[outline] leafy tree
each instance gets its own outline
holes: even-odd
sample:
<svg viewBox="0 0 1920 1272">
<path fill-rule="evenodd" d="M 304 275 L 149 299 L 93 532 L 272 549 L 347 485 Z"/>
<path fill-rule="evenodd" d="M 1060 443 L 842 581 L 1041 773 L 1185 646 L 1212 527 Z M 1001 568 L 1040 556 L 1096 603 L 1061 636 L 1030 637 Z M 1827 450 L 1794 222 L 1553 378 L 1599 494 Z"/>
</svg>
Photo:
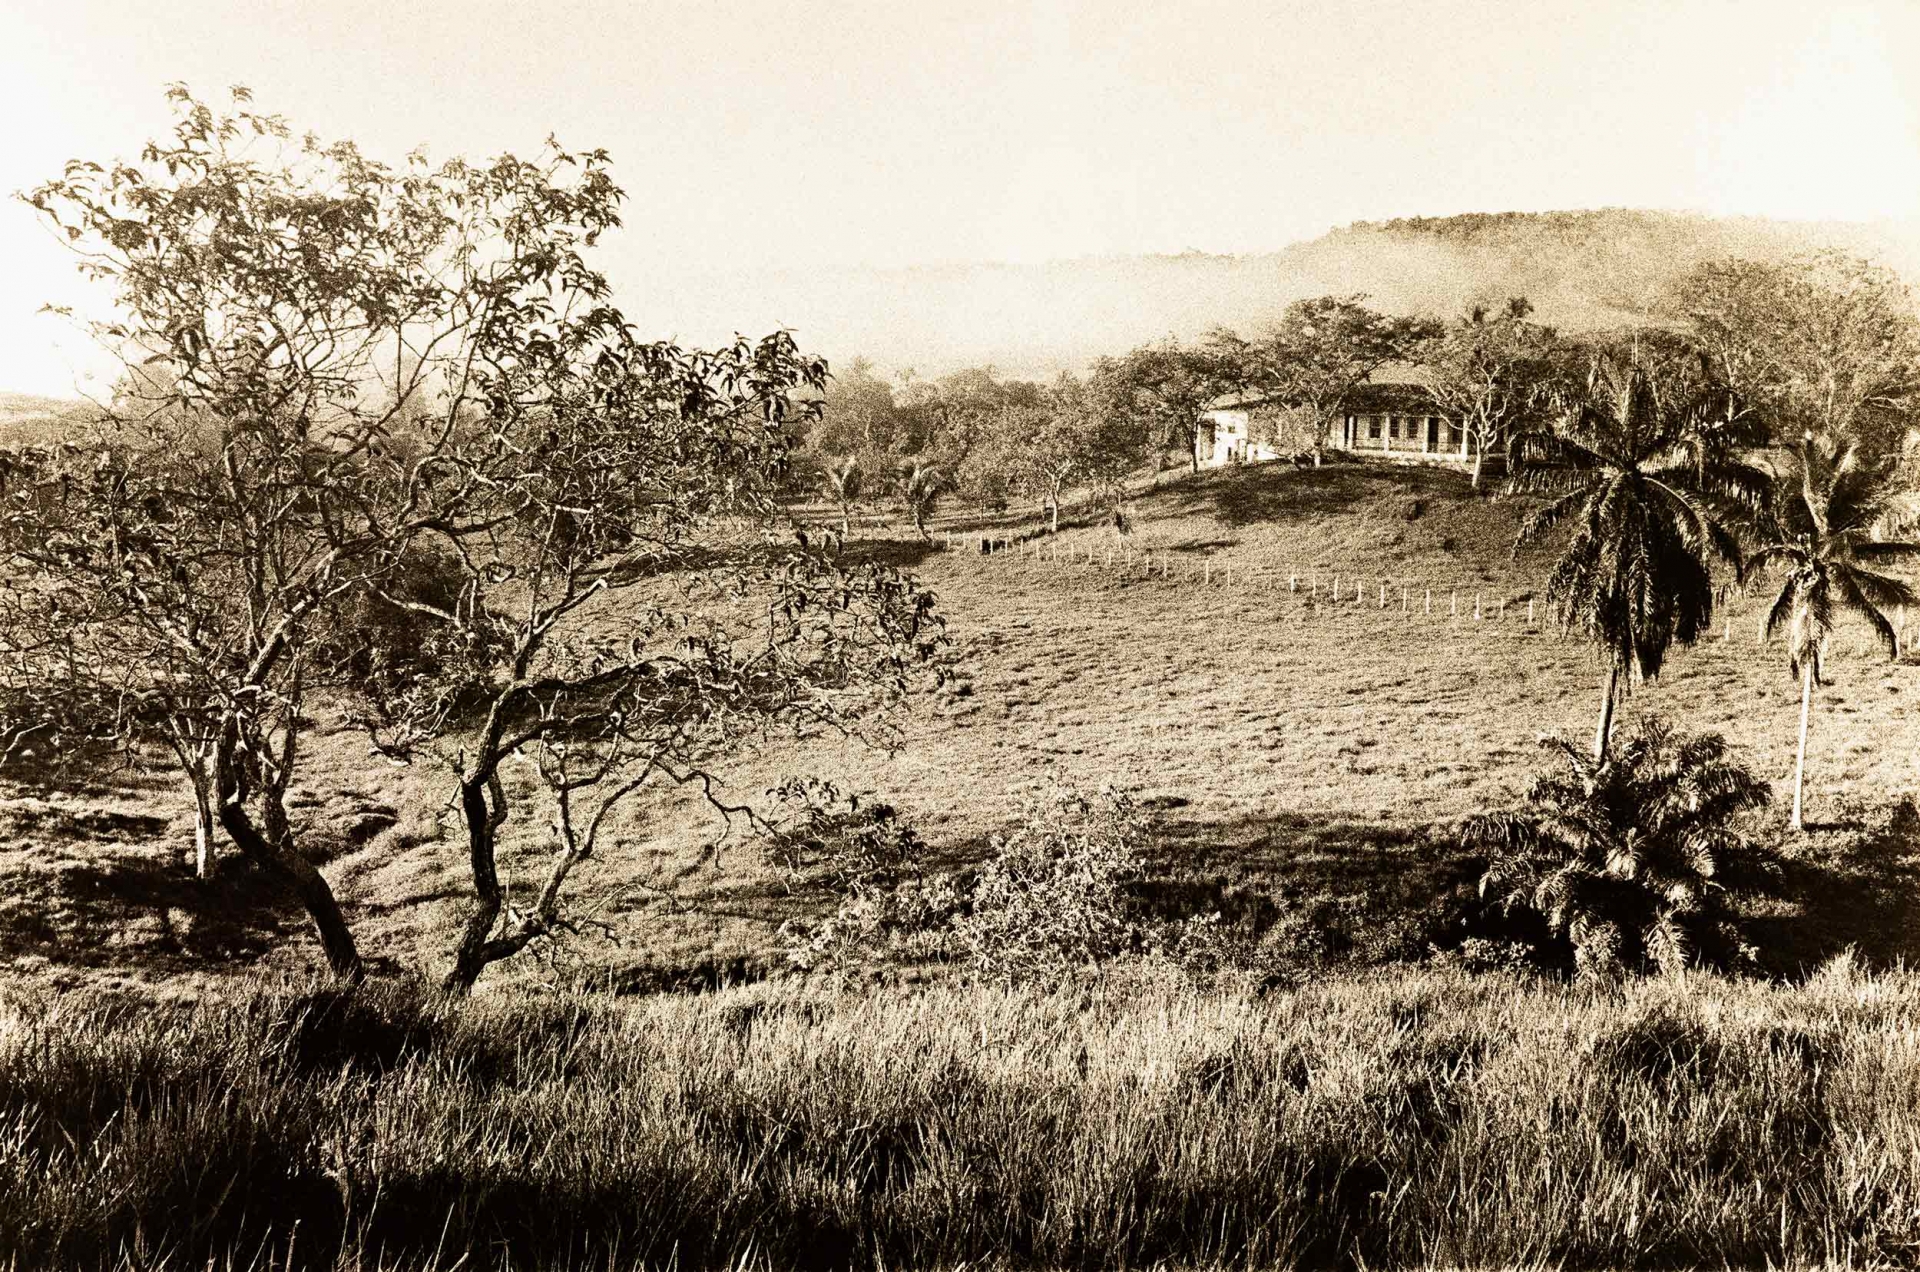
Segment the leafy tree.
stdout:
<svg viewBox="0 0 1920 1272">
<path fill-rule="evenodd" d="M 1364 306 L 1362 295 L 1306 298 L 1290 303 L 1271 332 L 1250 342 L 1228 331 L 1216 331 L 1209 339 L 1209 347 L 1228 381 L 1303 412 L 1308 417 L 1315 465 L 1319 466 L 1334 423 L 1342 416 L 1348 396 L 1377 370 L 1392 362 L 1418 360 L 1424 347 L 1441 333 L 1440 325 L 1429 319 L 1386 316 Z"/>
<path fill-rule="evenodd" d="M 1810 436 L 1803 442 L 1798 468 L 1784 479 L 1773 509 L 1772 537 L 1745 560 L 1746 570 L 1783 566 L 1782 584 L 1764 620 L 1763 634 L 1769 637 L 1785 629 L 1790 672 L 1801 680 L 1802 696 L 1791 818 L 1792 828 L 1801 830 L 1805 765 L 1811 703 L 1815 686 L 1824 684 L 1825 652 L 1838 617 L 1848 610 L 1866 619 L 1896 659 L 1899 653 L 1898 633 L 1883 611 L 1891 607 L 1916 604 L 1916 595 L 1909 583 L 1874 569 L 1879 564 L 1920 557 L 1920 543 L 1878 540 L 1872 529 L 1896 492 L 1890 463 L 1869 460 L 1858 442 L 1836 450 Z"/>
<path fill-rule="evenodd" d="M 1825 250 L 1779 264 L 1730 258 L 1702 265 L 1677 285 L 1671 304 L 1710 353 L 1723 380 L 1791 437 L 1809 431 L 1833 447 L 1857 443 L 1876 455 L 1898 449 L 1920 403 L 1920 329 L 1909 290 L 1893 272 L 1838 251 Z"/>
<path fill-rule="evenodd" d="M 850 456 L 826 465 L 824 476 L 826 492 L 840 510 L 843 539 L 850 537 L 850 515 L 852 507 L 861 495 L 864 482 L 864 473 L 857 459 Z"/>
<path fill-rule="evenodd" d="M 484 333 L 559 277 L 558 238 L 594 235 L 608 224 L 611 201 L 599 157 L 555 157 L 546 165 L 432 166 L 418 154 L 397 171 L 364 157 L 349 143 L 294 142 L 283 120 L 251 111 L 244 89 L 221 115 L 173 86 L 174 132 L 128 163 L 75 162 L 27 198 L 77 252 L 82 270 L 113 289 L 115 316 L 93 330 L 130 368 L 88 444 L 16 454 L 10 464 L 7 672 L 54 717 L 63 712 L 52 693 L 131 704 L 112 722 L 124 742 L 165 741 L 241 852 L 305 905 L 336 974 L 358 976 L 358 951 L 325 877 L 303 857 L 286 803 L 307 724 L 306 697 L 328 673 L 319 639 L 328 611 L 396 565 L 395 545 L 423 525 L 422 503 L 394 484 L 396 436 L 420 410 L 427 385 L 453 385 L 455 400 L 437 425 L 448 433 L 463 426 L 469 355 Z M 410 475 L 416 489 L 441 478 L 426 468 Z"/>
<path fill-rule="evenodd" d="M 1102 358 L 1095 365 L 1089 388 L 1097 409 L 1145 429 L 1156 446 L 1180 449 L 1189 457 L 1192 471 L 1198 473 L 1201 416 L 1211 402 L 1233 386 L 1232 373 L 1215 355 L 1205 350 L 1182 347 L 1177 341 L 1141 346 L 1118 359 Z"/>
<path fill-rule="evenodd" d="M 1553 330 L 1527 321 L 1533 307 L 1523 298 L 1512 298 L 1498 315 L 1478 305 L 1429 345 L 1425 353 L 1433 397 L 1462 427 L 1473 450 L 1472 486 L 1479 489 L 1485 455 L 1504 450 L 1509 435 L 1543 408 L 1551 373 L 1550 354 L 1555 336 Z"/>
<path fill-rule="evenodd" d="M 1719 735 L 1681 735 L 1657 717 L 1647 717 L 1609 757 L 1592 758 L 1560 738 L 1542 739 L 1562 763 L 1533 781 L 1522 808 L 1471 817 L 1461 828 L 1462 844 L 1491 854 L 1480 888 L 1507 907 L 1536 911 L 1556 938 L 1566 941 L 1581 974 L 1601 974 L 1650 966 L 1671 973 L 1709 952 L 1730 963 L 1746 951 L 1724 905 L 1729 895 L 1765 880 L 1768 864 L 1740 828 L 1739 815 L 1762 806 L 1771 798 L 1767 783 L 1731 759 Z"/>
<path fill-rule="evenodd" d="M 1657 676 L 1672 644 L 1689 645 L 1710 628 L 1714 600 L 1709 558 L 1739 563 L 1738 547 L 1725 522 L 1730 503 L 1762 497 L 1746 469 L 1709 463 L 1702 475 L 1683 445 L 1690 422 L 1686 404 L 1667 400 L 1632 350 L 1595 356 L 1586 383 L 1561 403 L 1552 425 L 1526 428 L 1510 442 L 1510 490 L 1550 491 L 1554 497 L 1522 522 L 1513 549 L 1517 550 L 1570 521 L 1573 530 L 1547 583 L 1547 597 L 1566 632 L 1581 634 L 1600 650 L 1607 668 L 1594 749 L 1595 761 L 1605 760 L 1621 675 L 1637 681 Z"/>
<path fill-rule="evenodd" d="M 9 455 L 0 674 L 51 722 L 105 718 L 126 741 L 161 740 L 175 715 L 211 739 L 215 813 L 234 844 L 306 905 L 336 974 L 358 976 L 359 953 L 325 877 L 301 854 L 287 800 L 316 694 L 346 696 L 392 758 L 436 754 L 452 773 L 475 895 L 448 984 L 464 990 L 487 964 L 568 928 L 562 889 L 573 866 L 625 835 L 617 806 L 656 777 L 712 785 L 706 762 L 751 728 L 848 724 L 864 705 L 894 703 L 940 640 L 929 597 L 892 571 L 848 565 L 781 526 L 775 492 L 826 385 L 825 368 L 782 335 L 707 353 L 638 342 L 585 254 L 618 219 L 621 194 L 600 151 L 434 165 L 418 153 L 396 170 L 245 109 L 221 117 L 177 88 L 174 138 L 149 145 L 138 164 L 76 164 L 30 199 L 116 291 L 118 317 L 96 329 L 136 366 L 93 443 Z M 496 863 L 500 833 L 515 805 L 500 767 L 525 756 L 553 817 L 545 885 L 529 907 L 510 906 Z M 405 622 L 362 622 L 376 606 Z"/>
<path fill-rule="evenodd" d="M 809 440 L 816 451 L 829 457 L 883 453 L 893 448 L 900 430 L 900 412 L 891 383 L 875 374 L 872 362 L 857 356 L 847 368 L 835 374 L 824 390 L 821 417 Z"/>
</svg>

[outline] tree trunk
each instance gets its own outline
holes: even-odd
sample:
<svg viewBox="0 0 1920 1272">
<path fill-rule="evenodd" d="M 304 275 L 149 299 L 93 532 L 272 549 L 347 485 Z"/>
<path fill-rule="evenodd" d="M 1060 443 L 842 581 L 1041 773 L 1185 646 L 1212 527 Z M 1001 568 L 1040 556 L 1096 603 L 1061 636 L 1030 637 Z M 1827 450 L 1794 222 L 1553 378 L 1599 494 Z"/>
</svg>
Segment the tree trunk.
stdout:
<svg viewBox="0 0 1920 1272">
<path fill-rule="evenodd" d="M 1471 471 L 1471 489 L 1478 491 L 1481 484 L 1484 455 L 1484 449 L 1475 449 Z"/>
<path fill-rule="evenodd" d="M 364 968 L 352 934 L 329 884 L 320 870 L 299 853 L 285 830 L 274 839 L 263 833 L 247 813 L 239 777 L 234 768 L 233 753 L 238 741 L 230 732 L 219 748 L 215 762 L 218 819 L 221 827 L 243 855 L 252 860 L 299 901 L 312 922 L 333 975 L 342 982 L 357 983 L 364 978 Z"/>
<path fill-rule="evenodd" d="M 1059 498 L 1055 496 L 1049 500 L 1049 533 L 1057 533 L 1059 516 Z"/>
<path fill-rule="evenodd" d="M 1190 434 L 1190 442 L 1189 451 L 1191 472 L 1196 475 L 1200 472 L 1200 466 L 1198 448 L 1199 434 L 1197 429 Z"/>
<path fill-rule="evenodd" d="M 499 882 L 495 851 L 498 831 L 508 818 L 504 791 L 496 775 L 462 780 L 461 809 L 468 829 L 470 870 L 475 892 L 475 907 L 466 920 L 455 954 L 455 964 L 443 981 L 444 991 L 454 995 L 469 994 L 486 965 L 514 950 L 506 950 L 491 936 L 504 906 L 504 892 Z"/>
<path fill-rule="evenodd" d="M 843 540 L 850 539 L 850 512 L 848 506 L 843 504 L 841 508 L 842 516 L 842 528 Z"/>
<path fill-rule="evenodd" d="M 1813 663 L 1810 659 L 1803 671 L 1803 693 L 1799 729 L 1791 818 L 1791 827 L 1796 830 L 1803 830 L 1803 792 L 1806 751 L 1809 728 L 1811 695 L 1814 675 Z"/>
<path fill-rule="evenodd" d="M 1609 754 L 1611 726 L 1613 721 L 1620 668 L 1616 662 L 1610 668 L 1603 692 L 1600 716 L 1594 744 L 1594 757 L 1597 764 L 1605 762 Z"/>
<path fill-rule="evenodd" d="M 243 853 L 260 866 L 298 899 L 312 922 L 333 976 L 344 982 L 355 983 L 364 978 L 364 969 L 353 935 L 322 872 L 289 846 L 279 852 L 259 831 L 236 798 L 222 801 L 219 810 L 220 825 Z"/>
<path fill-rule="evenodd" d="M 189 775 L 194 791 L 194 876 L 203 880 L 210 877 L 215 827 L 214 797 L 211 778 L 203 761 L 191 766 Z"/>
</svg>

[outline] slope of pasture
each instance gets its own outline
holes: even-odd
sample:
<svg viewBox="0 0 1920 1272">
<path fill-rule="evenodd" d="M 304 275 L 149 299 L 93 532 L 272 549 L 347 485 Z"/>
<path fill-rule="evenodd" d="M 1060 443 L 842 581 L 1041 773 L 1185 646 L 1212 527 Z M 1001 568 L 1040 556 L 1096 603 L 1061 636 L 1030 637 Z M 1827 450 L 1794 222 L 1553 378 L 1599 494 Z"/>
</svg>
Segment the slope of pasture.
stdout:
<svg viewBox="0 0 1920 1272">
<path fill-rule="evenodd" d="M 1523 504 L 1473 496 L 1459 473 L 1349 463 L 1311 472 L 1273 465 L 1172 479 L 1138 495 L 1130 537 L 1092 523 L 1033 538 L 1033 521 L 949 519 L 937 552 L 905 536 L 863 539 L 851 549 L 911 564 L 939 594 L 959 659 L 955 682 L 916 706 L 893 753 L 839 738 L 769 738 L 725 764 L 726 799 L 771 809 L 767 791 L 788 774 L 813 774 L 900 805 L 920 824 L 939 870 L 978 861 L 1026 791 L 1049 778 L 1126 790 L 1161 812 L 1156 894 L 1178 909 L 1342 906 L 1384 922 L 1471 887 L 1471 865 L 1451 844 L 1459 817 L 1510 802 L 1544 761 L 1539 735 L 1591 736 L 1601 673 L 1589 650 L 1547 631 L 1543 604 L 1526 614 L 1550 558 L 1508 553 Z M 295 968 L 312 955 L 303 939 L 267 955 L 273 933 L 300 925 L 258 897 L 230 907 L 176 876 L 187 823 L 163 781 L 136 793 L 43 792 L 0 808 L 18 833 L 0 855 L 0 952 L 45 970 L 127 975 L 215 968 Z M 1871 955 L 1909 957 L 1920 865 L 1900 801 L 1913 791 L 1920 754 L 1920 673 L 1872 651 L 1863 631 L 1847 633 L 1817 704 L 1810 761 L 1811 836 L 1788 837 L 1790 900 L 1769 917 L 1783 945 L 1810 959 L 1855 942 Z M 778 963 L 781 922 L 820 907 L 759 857 L 746 837 L 686 791 L 662 791 L 634 806 L 615 846 L 579 874 L 580 895 L 613 939 L 585 941 L 566 973 L 633 987 Z M 363 741 L 343 730 L 318 739 L 300 801 L 370 956 L 386 967 L 435 967 L 444 961 L 460 911 L 464 866 L 444 773 L 369 762 Z M 1733 598 L 1730 632 L 1675 655 L 1662 678 L 1635 690 L 1621 717 L 1659 710 L 1690 729 L 1719 731 L 1787 797 L 1799 701 L 1778 646 L 1758 643 L 1759 595 Z M 505 868 L 518 894 L 537 887 L 542 817 L 512 822 Z M 531 960 L 499 978 L 554 975 Z M 982 537 L 1016 544 L 981 555 Z M 34 806 L 64 810 L 25 824 Z"/>
</svg>

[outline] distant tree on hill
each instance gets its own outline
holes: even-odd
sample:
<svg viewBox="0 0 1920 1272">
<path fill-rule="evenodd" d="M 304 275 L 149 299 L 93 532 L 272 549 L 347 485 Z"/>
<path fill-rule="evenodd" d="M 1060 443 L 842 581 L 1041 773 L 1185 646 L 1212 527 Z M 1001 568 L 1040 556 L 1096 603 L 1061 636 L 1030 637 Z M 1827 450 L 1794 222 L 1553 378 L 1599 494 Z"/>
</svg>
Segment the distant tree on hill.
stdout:
<svg viewBox="0 0 1920 1272">
<path fill-rule="evenodd" d="M 1192 471 L 1198 473 L 1201 417 L 1208 405 L 1234 385 L 1234 371 L 1209 350 L 1185 347 L 1173 339 L 1136 348 L 1120 358 L 1102 358 L 1096 362 L 1088 388 L 1097 409 L 1145 428 L 1155 444 L 1167 449 L 1178 448 L 1188 457 Z"/>
<path fill-rule="evenodd" d="M 1735 500 L 1757 501 L 1765 495 L 1746 469 L 1709 462 L 1702 477 L 1683 445 L 1690 418 L 1685 404 L 1666 399 L 1632 348 L 1595 355 L 1586 380 L 1559 404 L 1554 420 L 1519 432 L 1510 446 L 1509 490 L 1550 491 L 1552 500 L 1526 518 L 1516 536 L 1515 551 L 1569 522 L 1573 531 L 1547 583 L 1547 597 L 1564 630 L 1585 637 L 1599 649 L 1607 668 L 1594 745 L 1596 762 L 1606 758 L 1622 674 L 1635 681 L 1657 676 L 1672 645 L 1690 645 L 1710 627 L 1714 601 L 1710 559 L 1737 565 L 1740 553 L 1723 511 Z"/>
<path fill-rule="evenodd" d="M 1308 421 L 1315 465 L 1320 465 L 1334 422 L 1340 418 L 1350 393 L 1381 367 L 1394 362 L 1419 360 L 1425 347 L 1442 333 L 1440 325 L 1428 319 L 1387 316 L 1365 307 L 1363 295 L 1299 299 L 1288 306 L 1278 323 L 1265 335 L 1249 341 L 1230 331 L 1215 331 L 1207 345 L 1227 381 L 1303 411 Z"/>
<path fill-rule="evenodd" d="M 899 429 L 899 410 L 892 385 L 874 373 L 873 364 L 864 358 L 855 358 L 848 367 L 834 374 L 824 390 L 820 420 L 813 426 L 810 444 L 815 451 L 829 457 L 881 453 L 894 446 Z"/>
<path fill-rule="evenodd" d="M 1778 264 L 1730 258 L 1703 265 L 1681 280 L 1674 291 L 1670 307 L 1687 321 L 1729 385 L 1773 423 L 1776 433 L 1791 438 L 1808 431 L 1832 446 L 1860 445 L 1873 456 L 1899 451 L 1920 414 L 1920 326 L 1910 291 L 1893 272 L 1837 251 L 1821 251 Z"/>
<path fill-rule="evenodd" d="M 1436 402 L 1463 427 L 1473 451 L 1472 486 L 1479 489 L 1486 454 L 1503 451 L 1514 430 L 1548 410 L 1554 330 L 1527 321 L 1533 307 L 1523 298 L 1513 298 L 1497 314 L 1477 305 L 1427 346 L 1422 357 L 1430 373 L 1430 388 Z"/>
<path fill-rule="evenodd" d="M 1898 635 L 1885 610 L 1914 605 L 1919 598 L 1910 584 L 1873 567 L 1920 557 L 1920 543 L 1876 540 L 1872 531 L 1895 491 L 1891 462 L 1871 460 L 1858 442 L 1837 450 L 1810 436 L 1803 442 L 1797 468 L 1785 476 L 1774 504 L 1770 536 L 1744 563 L 1748 571 L 1784 566 L 1782 583 L 1764 620 L 1763 634 L 1770 637 L 1785 628 L 1789 669 L 1801 682 L 1802 696 L 1791 818 L 1792 828 L 1802 829 L 1803 790 L 1810 710 L 1815 686 L 1824 684 L 1825 650 L 1839 616 L 1849 610 L 1867 620 L 1894 658 L 1900 653 Z"/>
<path fill-rule="evenodd" d="M 824 478 L 826 492 L 839 508 L 843 539 L 850 536 L 850 518 L 851 508 L 860 496 L 864 483 L 864 471 L 854 457 L 847 457 L 826 465 Z"/>
<path fill-rule="evenodd" d="M 917 459 L 905 466 L 900 473 L 899 491 L 904 506 L 923 541 L 932 542 L 932 537 L 926 525 L 927 518 L 933 514 L 940 500 L 952 490 L 953 482 L 950 470 L 944 464 L 927 459 Z"/>
</svg>

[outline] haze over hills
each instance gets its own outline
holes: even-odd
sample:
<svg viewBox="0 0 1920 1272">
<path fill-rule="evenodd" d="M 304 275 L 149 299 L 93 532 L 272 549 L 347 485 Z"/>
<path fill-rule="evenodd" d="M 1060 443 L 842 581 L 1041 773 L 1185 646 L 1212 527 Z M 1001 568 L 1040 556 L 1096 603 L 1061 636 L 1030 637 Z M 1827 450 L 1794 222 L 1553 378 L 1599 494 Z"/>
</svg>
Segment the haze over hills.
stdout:
<svg viewBox="0 0 1920 1272">
<path fill-rule="evenodd" d="M 619 300 L 644 334 L 705 345 L 788 326 L 806 348 L 840 365 L 864 355 L 883 371 L 935 376 L 966 366 L 990 365 L 1004 375 L 1042 379 L 1169 334 L 1191 339 L 1218 325 L 1255 331 L 1296 297 L 1364 292 L 1375 306 L 1393 312 L 1452 316 L 1471 303 L 1524 295 L 1534 302 L 1539 320 L 1570 330 L 1590 330 L 1644 318 L 1671 282 L 1701 261 L 1730 256 L 1776 259 L 1821 246 L 1840 247 L 1920 280 L 1920 226 L 1894 222 L 1793 222 L 1628 209 L 1480 214 L 1356 223 L 1273 253 L 1237 255 L 1203 253 L 1087 258 L 1026 265 L 966 264 L 889 268 L 813 268 L 614 281 Z M 0 433 L 17 437 L 57 412 L 58 400 L 0 393 Z"/>
<path fill-rule="evenodd" d="M 700 343 L 785 326 L 837 364 L 862 354 L 884 369 L 936 375 L 968 365 L 991 365 L 1006 375 L 1043 377 L 1169 334 L 1189 339 L 1217 325 L 1254 330 L 1302 295 L 1363 292 L 1382 310 L 1452 315 L 1474 301 L 1525 295 L 1535 303 L 1540 320 L 1574 330 L 1611 326 L 1644 316 L 1670 281 L 1701 261 L 1732 255 L 1772 259 L 1820 246 L 1840 247 L 1920 278 L 1920 233 L 1903 224 L 1792 222 L 1625 209 L 1571 212 L 1484 214 L 1357 223 L 1274 253 L 1230 256 L 1204 253 L 1083 259 L 1030 265 L 979 264 L 887 269 L 802 270 L 650 280 L 623 301 L 644 330 Z"/>
</svg>

